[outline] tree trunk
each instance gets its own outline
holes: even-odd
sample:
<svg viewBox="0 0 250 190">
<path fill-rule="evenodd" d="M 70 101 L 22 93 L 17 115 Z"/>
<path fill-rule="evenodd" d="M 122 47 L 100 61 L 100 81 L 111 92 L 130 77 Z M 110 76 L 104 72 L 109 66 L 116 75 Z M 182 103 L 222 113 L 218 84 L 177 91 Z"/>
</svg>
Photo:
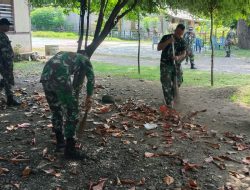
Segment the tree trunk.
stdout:
<svg viewBox="0 0 250 190">
<path fill-rule="evenodd" d="M 89 30 L 89 26 L 90 12 L 91 8 L 90 10 L 91 0 L 86 0 L 88 1 L 87 6 L 87 26 L 86 30 L 85 43 L 85 49 L 86 49 L 88 42 Z"/>
<path fill-rule="evenodd" d="M 80 3 L 81 3 L 80 10 L 80 18 L 79 31 L 79 35 L 78 46 L 77 51 L 80 50 L 81 50 L 82 46 L 83 39 L 84 33 L 84 20 L 86 8 L 86 0 L 81 0 Z"/>
<path fill-rule="evenodd" d="M 238 46 L 243 49 L 250 49 L 250 26 L 248 26 L 246 22 L 243 20 L 239 20 L 237 26 L 237 30 L 238 42 Z"/>
<path fill-rule="evenodd" d="M 140 15 L 138 12 L 138 74 L 140 74 L 140 53 L 141 43 L 140 28 Z"/>
<path fill-rule="evenodd" d="M 214 77 L 213 73 L 214 65 L 214 47 L 212 42 L 213 30 L 213 11 L 212 9 L 210 13 L 211 21 L 211 26 L 210 37 L 211 51 L 212 49 L 211 58 L 211 86 L 215 85 L 214 84 Z"/>
<path fill-rule="evenodd" d="M 115 26 L 119 21 L 121 19 L 131 11 L 137 5 L 138 1 L 139 0 L 134 0 L 134 3 L 126 10 L 124 10 L 121 14 L 121 11 L 128 2 L 130 0 L 125 0 L 121 1 L 119 0 L 111 12 L 109 16 L 109 17 L 105 23 L 106 24 L 102 27 L 103 18 L 107 3 L 108 2 L 107 0 L 105 5 L 105 0 L 102 0 L 101 2 L 101 6 L 98 19 L 95 33 L 93 41 L 86 47 L 86 53 L 90 59 L 94 52 L 98 47 L 104 40 Z"/>
</svg>

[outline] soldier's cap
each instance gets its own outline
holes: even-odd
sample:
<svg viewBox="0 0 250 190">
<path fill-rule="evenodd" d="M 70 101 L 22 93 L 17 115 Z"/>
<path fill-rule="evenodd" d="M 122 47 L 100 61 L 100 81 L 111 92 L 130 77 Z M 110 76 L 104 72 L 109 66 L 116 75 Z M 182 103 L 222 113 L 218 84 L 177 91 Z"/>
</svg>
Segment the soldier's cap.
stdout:
<svg viewBox="0 0 250 190">
<path fill-rule="evenodd" d="M 12 25 L 14 24 L 10 23 L 8 19 L 4 18 L 0 19 L 0 25 Z"/>
<path fill-rule="evenodd" d="M 193 27 L 189 27 L 189 31 L 193 31 Z"/>
</svg>

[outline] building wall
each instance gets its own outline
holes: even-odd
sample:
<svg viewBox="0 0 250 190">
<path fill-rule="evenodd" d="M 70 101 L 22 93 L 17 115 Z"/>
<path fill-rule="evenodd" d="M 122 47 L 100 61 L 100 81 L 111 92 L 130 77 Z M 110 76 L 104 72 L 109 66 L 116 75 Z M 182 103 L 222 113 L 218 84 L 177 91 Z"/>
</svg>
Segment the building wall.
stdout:
<svg viewBox="0 0 250 190">
<path fill-rule="evenodd" d="M 31 32 L 31 27 L 30 14 L 29 7 L 26 1 L 27 0 L 13 0 L 14 10 L 14 32 L 9 32 L 8 35 L 10 39 L 12 42 L 12 46 L 13 48 L 18 45 L 22 46 L 21 47 L 20 51 L 23 52 L 27 52 L 32 51 Z"/>
</svg>

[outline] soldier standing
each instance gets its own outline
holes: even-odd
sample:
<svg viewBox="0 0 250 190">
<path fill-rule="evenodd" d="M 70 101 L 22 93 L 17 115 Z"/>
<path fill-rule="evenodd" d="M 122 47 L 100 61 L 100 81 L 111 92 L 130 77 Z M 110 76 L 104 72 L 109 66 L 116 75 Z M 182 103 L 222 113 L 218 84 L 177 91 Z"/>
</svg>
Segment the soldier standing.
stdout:
<svg viewBox="0 0 250 190">
<path fill-rule="evenodd" d="M 226 55 L 225 57 L 230 57 L 231 53 L 231 46 L 236 43 L 236 35 L 234 31 L 233 30 L 234 27 L 232 26 L 231 25 L 230 30 L 228 33 L 226 37 L 225 43 L 225 47 Z"/>
<path fill-rule="evenodd" d="M 165 101 L 166 105 L 172 108 L 173 108 L 174 101 L 173 103 L 174 98 L 174 78 L 177 74 L 178 82 L 179 87 L 183 81 L 181 65 L 181 62 L 185 59 L 186 53 L 186 44 L 183 38 L 182 37 L 184 33 L 185 27 L 183 24 L 179 24 L 176 28 L 174 34 L 172 34 L 164 35 L 158 45 L 157 49 L 158 51 L 162 51 L 161 57 L 160 70 L 162 87 Z M 173 40 L 174 41 L 175 51 L 175 57 L 173 57 L 172 44 Z M 176 68 L 175 70 L 174 59 L 176 62 Z"/>
<path fill-rule="evenodd" d="M 11 42 L 8 37 L 5 33 L 9 31 L 11 23 L 5 18 L 1 18 L 3 19 L 0 19 L 0 74 L 2 75 L 2 79 L 0 81 L 0 92 L 3 88 L 5 89 L 5 93 L 7 97 L 7 105 L 10 106 L 19 106 L 21 102 L 15 101 L 13 93 L 11 89 L 14 84 L 13 66 L 13 62 L 14 54 L 11 44 Z"/>
<path fill-rule="evenodd" d="M 70 159 L 82 159 L 86 157 L 86 156 L 77 151 L 75 147 L 76 142 L 74 138 L 75 134 L 75 130 L 77 126 L 79 118 L 78 101 L 80 91 L 86 74 L 87 80 L 87 94 L 85 104 L 87 110 L 91 107 L 91 98 L 93 94 L 94 84 L 94 74 L 91 63 L 87 57 L 82 54 L 84 54 L 83 50 L 78 53 L 68 52 L 59 52 L 49 60 L 46 64 L 44 68 L 41 76 L 41 80 L 47 101 L 50 107 L 52 114 L 52 118 L 53 132 L 55 132 L 57 141 L 56 148 L 57 151 L 64 147 L 64 154 L 65 158 Z M 71 77 L 73 74 L 73 81 L 71 81 Z M 66 143 L 65 145 L 64 136 L 66 139 Z M 65 117 L 66 120 L 65 123 L 63 122 Z M 63 132 L 63 127 L 64 129 L 64 135 Z"/>
<path fill-rule="evenodd" d="M 197 69 L 194 66 L 194 58 L 193 45 L 196 37 L 194 32 L 193 31 L 193 27 L 189 27 L 189 31 L 184 34 L 184 39 L 187 45 L 187 49 L 186 64 L 188 64 L 188 58 L 190 59 L 191 69 Z"/>
</svg>

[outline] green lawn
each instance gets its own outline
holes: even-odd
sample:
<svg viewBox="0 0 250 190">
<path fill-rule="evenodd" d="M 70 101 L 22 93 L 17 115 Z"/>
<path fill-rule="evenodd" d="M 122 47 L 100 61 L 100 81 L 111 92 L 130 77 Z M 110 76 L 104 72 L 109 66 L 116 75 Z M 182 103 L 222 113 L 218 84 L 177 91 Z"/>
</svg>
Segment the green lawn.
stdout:
<svg viewBox="0 0 250 190">
<path fill-rule="evenodd" d="M 141 74 L 139 75 L 137 71 L 137 66 L 132 67 L 130 66 L 120 66 L 112 64 L 106 63 L 93 62 L 93 65 L 96 75 L 102 77 L 108 76 L 119 77 L 148 80 L 159 81 L 160 76 L 159 75 L 159 67 L 151 67 L 145 66 L 141 67 Z M 241 102 L 250 105 L 250 74 L 239 74 L 219 73 L 215 73 L 215 78 L 214 87 L 220 87 L 233 86 L 238 88 L 238 92 L 234 94 L 231 98 L 234 101 Z M 206 71 L 203 71 L 186 69 L 184 71 L 184 81 L 183 86 L 204 87 L 210 88 L 210 72 Z M 21 72 L 25 75 L 40 75 L 44 65 L 44 63 L 38 62 L 19 62 L 15 64 L 15 69 Z"/>
<path fill-rule="evenodd" d="M 33 31 L 32 33 L 32 37 L 40 37 L 49 38 L 66 39 L 78 39 L 78 37 L 79 37 L 77 33 L 71 32 L 62 32 L 46 31 Z M 127 40 L 111 37 L 113 38 L 108 37 L 104 40 L 107 41 L 116 41 L 120 42 L 118 41 L 129 42 L 134 42 L 134 40 Z M 94 38 L 91 36 L 89 36 L 89 40 L 91 40 Z M 152 42 L 150 41 L 143 41 L 146 42 Z"/>
<path fill-rule="evenodd" d="M 231 52 L 233 53 L 230 53 L 234 56 L 239 57 L 250 58 L 250 50 L 244 49 L 240 49 L 236 47 L 233 47 Z M 226 54 L 224 49 L 220 49 L 222 50 L 215 50 L 215 56 L 220 57 L 225 57 Z M 211 50 L 206 50 L 208 51 L 205 51 L 201 54 L 204 55 L 211 55 Z"/>
</svg>

